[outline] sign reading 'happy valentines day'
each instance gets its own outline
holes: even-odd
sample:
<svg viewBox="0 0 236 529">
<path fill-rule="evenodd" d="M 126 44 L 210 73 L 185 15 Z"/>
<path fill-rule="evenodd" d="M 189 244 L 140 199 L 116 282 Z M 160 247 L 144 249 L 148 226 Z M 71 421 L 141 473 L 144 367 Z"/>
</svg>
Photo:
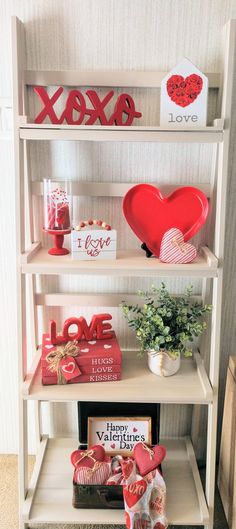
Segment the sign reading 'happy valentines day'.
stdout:
<svg viewBox="0 0 236 529">
<path fill-rule="evenodd" d="M 126 455 L 131 453 L 136 443 L 141 442 L 151 443 L 151 417 L 88 417 L 88 446 L 90 447 L 95 444 L 101 444 L 107 453 L 113 453 Z"/>
<path fill-rule="evenodd" d="M 161 87 L 160 118 L 160 126 L 165 127 L 190 128 L 206 126 L 207 116 L 208 78 L 187 59 L 185 57 L 179 64 L 172 69 L 166 77 L 162 80 Z"/>
</svg>

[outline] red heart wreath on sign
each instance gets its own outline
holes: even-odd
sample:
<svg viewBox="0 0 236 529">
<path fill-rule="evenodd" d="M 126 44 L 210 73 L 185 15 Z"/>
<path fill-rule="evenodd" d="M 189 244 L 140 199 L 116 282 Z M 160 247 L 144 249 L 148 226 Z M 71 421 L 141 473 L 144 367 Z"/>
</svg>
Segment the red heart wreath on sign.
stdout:
<svg viewBox="0 0 236 529">
<path fill-rule="evenodd" d="M 94 463 L 104 461 L 105 457 L 105 451 L 103 447 L 99 445 L 94 445 L 89 449 L 85 450 L 81 450 L 79 449 L 74 451 L 71 455 L 71 463 L 72 463 L 74 467 L 78 468 L 79 467 L 86 467 L 91 468 L 96 464 Z"/>
<path fill-rule="evenodd" d="M 179 188 L 167 197 L 163 196 L 158 188 L 148 184 L 140 184 L 131 188 L 124 197 L 123 204 L 123 211 L 126 219 L 131 228 L 139 239 L 146 244 L 149 249 L 156 257 L 159 257 L 161 241 L 166 231 L 174 227 L 178 228 L 183 234 L 185 242 L 195 235 L 205 222 L 207 218 L 209 208 L 207 198 L 201 190 L 190 186 Z"/>
<path fill-rule="evenodd" d="M 134 458 L 139 469 L 141 476 L 144 476 L 159 466 L 162 462 L 166 455 L 166 449 L 163 445 L 158 445 L 151 447 L 142 442 L 135 444 L 133 452 Z"/>
<path fill-rule="evenodd" d="M 178 106 L 185 107 L 189 105 L 194 102 L 194 101 L 202 91 L 203 84 L 203 80 L 198 74 L 192 74 L 185 78 L 180 75 L 173 75 L 168 79 L 167 84 L 167 92 L 171 100 Z"/>
</svg>

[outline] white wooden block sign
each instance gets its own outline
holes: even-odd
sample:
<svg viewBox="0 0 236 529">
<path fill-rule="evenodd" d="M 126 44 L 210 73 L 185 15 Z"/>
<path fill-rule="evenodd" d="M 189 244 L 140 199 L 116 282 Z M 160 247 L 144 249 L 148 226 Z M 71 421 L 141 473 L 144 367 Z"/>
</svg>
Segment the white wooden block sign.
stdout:
<svg viewBox="0 0 236 529">
<path fill-rule="evenodd" d="M 208 79 L 192 62 L 185 58 L 169 72 L 162 81 L 161 86 L 160 109 L 160 126 L 174 128 L 194 128 L 206 126 L 207 118 Z"/>
<path fill-rule="evenodd" d="M 87 260 L 110 259 L 116 259 L 116 246 L 117 234 L 116 230 L 104 230 L 100 229 L 96 230 L 81 230 L 79 231 L 73 230 L 71 236 L 71 248 L 72 258 L 76 260 Z"/>
</svg>

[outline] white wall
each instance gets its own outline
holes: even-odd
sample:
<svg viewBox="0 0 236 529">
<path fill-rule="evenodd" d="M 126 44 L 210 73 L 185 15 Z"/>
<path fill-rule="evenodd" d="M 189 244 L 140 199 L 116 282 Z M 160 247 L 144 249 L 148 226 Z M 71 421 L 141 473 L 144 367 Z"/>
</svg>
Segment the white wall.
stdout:
<svg viewBox="0 0 236 529">
<path fill-rule="evenodd" d="M 220 71 L 221 28 L 228 19 L 236 17 L 236 0 L 54 0 L 3 0 L 0 4 L 0 97 L 11 97 L 10 15 L 17 15 L 26 24 L 27 66 L 34 69 L 106 69 L 169 70 L 184 55 L 191 59 L 203 71 Z M 209 182 L 212 147 L 207 145 L 195 146 L 160 145 L 108 144 L 47 144 L 43 142 L 30 145 L 31 174 L 33 179 L 42 179 L 45 175 L 105 181 L 155 181 Z M 2 191 L 0 195 L 0 210 L 6 224 L 1 236 L 1 272 L 0 277 L 2 313 L 0 323 L 2 369 L 0 373 L 0 411 L 1 415 L 0 452 L 15 452 L 17 448 L 17 370 L 15 323 L 16 310 L 14 265 L 15 253 L 13 200 L 14 184 L 11 143 L 0 141 Z M 234 318 L 236 287 L 234 268 L 236 247 L 233 243 L 236 219 L 234 204 L 236 189 L 233 171 L 234 161 L 235 124 L 232 139 L 230 184 L 228 196 L 228 214 L 226 248 L 226 263 L 222 349 L 222 361 L 221 380 L 223 390 L 228 354 L 234 354 L 235 332 Z M 120 204 L 119 200 L 79 203 L 79 215 L 86 216 L 93 211 L 105 218 L 118 228 L 120 246 L 137 245 L 135 240 L 120 215 Z M 191 407 L 164 408 L 162 428 L 166 433 L 184 434 L 190 431 Z M 89 286 L 99 291 L 109 291 L 132 292 L 150 283 L 136 279 L 130 280 L 93 279 L 89 278 Z M 140 107 L 144 108 L 144 118 L 148 124 L 157 123 L 159 111 L 156 104 L 157 96 L 153 91 L 135 90 L 134 93 Z M 59 416 L 54 405 L 55 429 L 57 433 L 76 430 L 74 407 L 61 406 Z M 45 289 L 52 292 L 58 287 L 65 291 L 86 290 L 87 286 L 78 278 L 66 278 L 62 281 L 56 278 L 44 281 Z M 114 321 L 119 323 L 119 336 L 123 344 L 126 340 L 124 323 L 114 310 Z M 178 282 L 171 281 L 171 287 L 180 291 L 186 281 Z M 210 116 L 215 112 L 215 98 L 213 93 L 210 104 Z M 35 113 L 35 99 L 31 98 L 31 109 Z M 206 236 L 203 229 L 200 237 L 203 242 Z M 58 321 L 62 316 L 57 312 Z M 200 288 L 197 282 L 196 291 Z"/>
</svg>

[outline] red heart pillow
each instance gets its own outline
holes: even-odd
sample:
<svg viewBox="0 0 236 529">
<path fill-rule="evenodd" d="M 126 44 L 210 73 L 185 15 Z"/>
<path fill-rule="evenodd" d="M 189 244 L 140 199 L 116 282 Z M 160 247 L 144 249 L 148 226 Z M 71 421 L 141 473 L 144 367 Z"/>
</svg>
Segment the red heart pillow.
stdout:
<svg viewBox="0 0 236 529">
<path fill-rule="evenodd" d="M 99 445 L 95 445 L 90 448 L 91 449 L 83 450 L 79 449 L 74 451 L 71 455 L 71 461 L 74 467 L 78 468 L 79 467 L 85 467 L 92 468 L 97 461 L 104 461 L 105 457 L 105 451 L 103 447 Z"/>
<path fill-rule="evenodd" d="M 124 197 L 123 204 L 123 211 L 126 219 L 131 228 L 139 239 L 144 242 L 156 257 L 159 257 L 161 241 L 166 231 L 174 227 L 179 229 L 183 234 L 185 242 L 195 235 L 205 222 L 207 218 L 209 208 L 207 198 L 201 190 L 190 186 L 179 188 L 167 197 L 163 196 L 158 188 L 148 184 L 140 184 L 131 188 Z"/>
<path fill-rule="evenodd" d="M 136 444 L 133 450 L 133 454 L 141 476 L 144 476 L 150 472 L 158 467 L 162 462 L 166 455 L 166 448 L 161 445 L 157 445 L 150 447 L 144 443 L 142 442 Z"/>
<path fill-rule="evenodd" d="M 110 463 L 103 461 L 101 462 L 96 462 L 93 468 L 88 468 L 88 466 L 83 466 L 76 468 L 74 475 L 74 482 L 80 484 L 87 485 L 91 484 L 92 485 L 102 485 L 106 483 L 109 477 L 110 473 Z"/>
</svg>

